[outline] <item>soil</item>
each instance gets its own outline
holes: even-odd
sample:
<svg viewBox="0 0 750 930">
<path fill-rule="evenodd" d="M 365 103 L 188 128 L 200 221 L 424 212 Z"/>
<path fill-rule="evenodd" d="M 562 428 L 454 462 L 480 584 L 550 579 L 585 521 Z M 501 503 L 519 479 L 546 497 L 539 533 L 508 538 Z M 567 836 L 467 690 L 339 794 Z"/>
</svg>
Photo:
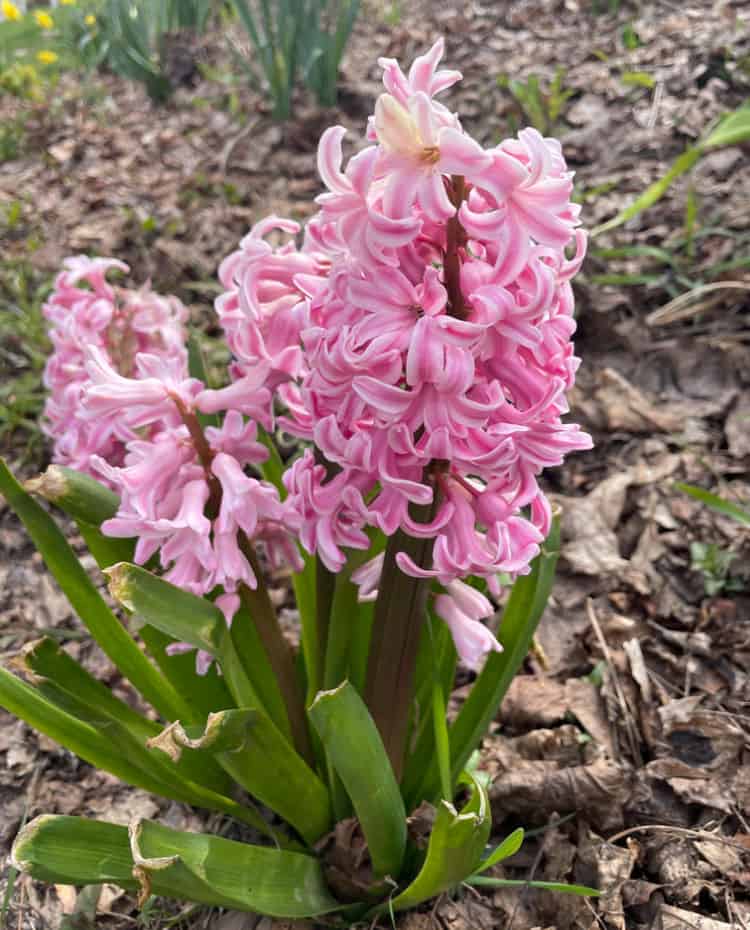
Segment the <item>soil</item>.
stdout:
<svg viewBox="0 0 750 930">
<path fill-rule="evenodd" d="M 596 237 L 577 285 L 580 369 L 571 414 L 594 434 L 596 446 L 547 476 L 549 491 L 562 506 L 564 540 L 557 582 L 534 648 L 483 745 L 481 766 L 489 773 L 497 839 L 520 825 L 539 832 L 496 873 L 498 877 L 580 882 L 603 889 L 597 901 L 545 892 L 465 889 L 395 923 L 403 930 L 430 928 L 750 928 L 750 531 L 680 493 L 674 482 L 689 481 L 750 505 L 749 159 L 735 146 L 709 154 L 659 202 L 617 231 Z M 0 207 L 22 201 L 21 219 L 5 236 L 3 262 L 29 261 L 40 274 L 52 274 L 66 254 L 89 250 L 126 259 L 135 279 L 178 294 L 191 305 L 194 323 L 210 334 L 216 267 L 253 222 L 268 212 L 305 219 L 321 186 L 315 171 L 315 144 L 324 126 L 341 121 L 356 146 L 378 87 L 377 55 L 409 60 L 442 33 L 447 37 L 447 62 L 466 76 L 449 100 L 470 132 L 489 144 L 525 120 L 499 75 L 552 81 L 560 68 L 562 87 L 572 92 L 552 128 L 575 171 L 587 228 L 605 222 L 659 176 L 718 117 L 750 95 L 750 6 L 745 2 L 672 2 L 595 4 L 577 0 L 380 5 L 372 0 L 364 7 L 344 64 L 340 108 L 322 113 L 301 97 L 293 122 L 273 124 L 263 99 L 241 83 L 201 79 L 157 111 L 138 87 L 111 77 L 62 82 L 52 100 L 32 106 L 0 99 L 0 119 L 25 111 L 26 148 L 17 160 L 0 164 Z M 134 816 L 159 817 L 180 828 L 205 828 L 205 819 L 180 805 L 164 803 L 102 775 L 0 710 L 0 850 L 5 854 L 22 820 L 43 811 L 90 815 L 125 823 Z M 121 689 L 115 671 L 88 640 L 13 516 L 0 504 L 0 661 L 42 634 L 52 635 L 99 677 Z M 77 905 L 73 890 L 45 886 L 15 877 L 8 920 L 21 928 L 56 927 Z M 203 910 L 186 914 L 184 925 L 234 930 L 274 925 L 265 918 Z M 96 912 L 102 925 L 124 927 L 136 922 L 133 898 L 105 887 Z M 25 433 L 15 433 L 1 451 L 26 474 L 45 464 L 36 453 L 29 462 Z M 227 67 L 221 36 L 210 36 L 199 54 L 214 75 Z M 688 289 L 695 293 L 682 315 L 669 301 Z M 158 926 L 173 911 L 165 908 L 137 919 Z M 76 927 L 93 919 L 84 908 Z M 713 281 L 732 284 L 705 292 Z"/>
</svg>

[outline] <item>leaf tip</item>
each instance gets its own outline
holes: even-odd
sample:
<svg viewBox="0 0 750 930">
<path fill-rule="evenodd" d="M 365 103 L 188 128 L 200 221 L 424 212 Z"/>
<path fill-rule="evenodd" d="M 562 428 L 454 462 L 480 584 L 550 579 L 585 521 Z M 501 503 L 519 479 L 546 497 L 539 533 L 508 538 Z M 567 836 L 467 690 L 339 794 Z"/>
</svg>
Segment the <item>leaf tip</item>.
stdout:
<svg viewBox="0 0 750 930">
<path fill-rule="evenodd" d="M 23 858 L 31 853 L 29 848 L 37 834 L 47 823 L 56 819 L 56 815 L 44 814 L 36 817 L 20 829 L 13 843 L 10 853 L 10 861 L 12 866 L 20 872 L 31 872 L 33 865 L 33 858 Z"/>
<path fill-rule="evenodd" d="M 27 493 L 38 495 L 51 502 L 55 503 L 65 497 L 69 490 L 68 482 L 64 470 L 59 466 L 53 464 L 48 467 L 46 471 L 34 478 L 29 479 L 22 484 Z"/>
<path fill-rule="evenodd" d="M 111 595 L 115 600 L 129 610 L 134 611 L 134 606 L 132 598 L 132 587 L 129 570 L 131 566 L 126 562 L 120 562 L 102 570 L 108 579 L 108 588 Z"/>
</svg>

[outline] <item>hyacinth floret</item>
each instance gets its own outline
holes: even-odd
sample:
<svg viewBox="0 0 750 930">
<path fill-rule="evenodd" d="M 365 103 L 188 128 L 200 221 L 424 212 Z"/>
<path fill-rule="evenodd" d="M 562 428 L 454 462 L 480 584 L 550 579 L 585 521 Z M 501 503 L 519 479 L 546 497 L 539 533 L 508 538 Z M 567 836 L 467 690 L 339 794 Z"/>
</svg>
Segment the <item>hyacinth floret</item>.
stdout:
<svg viewBox="0 0 750 930">
<path fill-rule="evenodd" d="M 320 140 L 317 165 L 326 190 L 317 199 L 318 210 L 302 232 L 296 222 L 272 216 L 257 224 L 221 266 L 217 313 L 233 356 L 227 386 L 216 391 L 190 378 L 178 346 L 142 346 L 128 372 L 121 370 L 104 336 L 86 353 L 85 376 L 76 381 L 72 405 L 83 435 L 56 454 L 92 466 L 123 494 L 121 508 L 104 532 L 138 538 L 137 560 L 158 556 L 169 580 L 194 592 L 218 594 L 230 618 L 239 585 L 256 583 L 241 540 L 264 540 L 272 563 L 298 564 L 294 540 L 334 573 L 343 570 L 350 550 L 369 550 L 372 529 L 432 540 L 429 558 L 419 563 L 402 550 L 395 561 L 405 574 L 435 581 L 434 611 L 448 624 L 462 660 L 474 668 L 499 643 L 481 620 L 494 612 L 489 597 L 464 582 L 470 575 L 485 580 L 489 594 L 498 595 L 502 581 L 527 572 L 551 526 L 551 507 L 537 480 L 544 468 L 560 465 L 568 452 L 590 448 L 590 437 L 564 418 L 576 371 L 572 279 L 584 259 L 586 241 L 560 145 L 531 128 L 488 149 L 477 144 L 437 96 L 461 78 L 458 72 L 438 69 L 444 44 L 441 39 L 404 74 L 395 61 L 381 58 L 385 85 L 367 129 L 365 146 L 344 163 L 344 127 L 329 127 Z M 256 441 L 255 423 L 311 443 L 284 471 L 284 499 L 254 472 L 266 452 Z M 90 289 L 68 298 L 77 271 L 71 265 L 51 306 L 70 308 L 82 301 L 81 322 L 96 316 L 94 302 L 113 303 L 101 262 L 86 271 Z M 363 599 L 375 598 L 383 562 L 382 554 L 353 573 Z M 196 433 L 197 414 L 224 414 L 223 426 Z M 56 361 L 48 383 L 64 395 Z M 112 438 L 117 450 L 89 437 Z"/>
</svg>

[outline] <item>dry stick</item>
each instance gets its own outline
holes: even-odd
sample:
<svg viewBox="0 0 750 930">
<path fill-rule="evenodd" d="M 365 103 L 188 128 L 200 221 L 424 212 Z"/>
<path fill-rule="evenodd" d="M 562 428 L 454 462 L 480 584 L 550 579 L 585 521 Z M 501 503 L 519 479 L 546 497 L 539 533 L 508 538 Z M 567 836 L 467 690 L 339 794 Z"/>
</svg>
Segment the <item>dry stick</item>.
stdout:
<svg viewBox="0 0 750 930">
<path fill-rule="evenodd" d="M 641 754 L 636 730 L 632 715 L 626 701 L 612 657 L 595 613 L 592 600 L 588 598 L 586 602 L 586 608 L 588 617 L 603 653 L 609 670 L 611 674 L 616 695 L 622 711 L 631 752 L 634 760 L 638 766 L 642 766 L 643 762 Z"/>
<path fill-rule="evenodd" d="M 709 841 L 728 846 L 745 854 L 750 854 L 750 848 L 721 836 L 707 831 L 684 828 L 674 826 L 653 824 L 635 826 L 619 832 L 608 838 L 605 842 L 612 844 L 634 833 L 649 832 L 660 832 L 686 836 L 695 839 Z"/>
</svg>

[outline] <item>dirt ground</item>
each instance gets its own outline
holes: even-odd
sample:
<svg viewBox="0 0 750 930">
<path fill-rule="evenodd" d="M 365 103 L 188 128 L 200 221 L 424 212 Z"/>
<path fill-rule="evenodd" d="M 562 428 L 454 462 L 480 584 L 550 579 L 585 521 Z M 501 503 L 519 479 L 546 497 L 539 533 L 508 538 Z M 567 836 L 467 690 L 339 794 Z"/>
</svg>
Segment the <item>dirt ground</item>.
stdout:
<svg viewBox="0 0 750 930">
<path fill-rule="evenodd" d="M 468 889 L 397 921 L 401 929 L 637 928 L 750 928 L 750 532 L 677 491 L 674 481 L 693 482 L 750 505 L 750 163 L 746 147 L 714 151 L 652 208 L 625 227 L 595 239 L 577 285 L 581 369 L 571 413 L 595 435 L 596 447 L 548 476 L 548 488 L 563 507 L 563 553 L 553 599 L 541 624 L 536 651 L 514 683 L 482 752 L 482 766 L 494 776 L 491 792 L 497 838 L 519 825 L 538 832 L 496 876 L 582 882 L 604 890 L 598 901 L 531 891 Z M 128 260 L 135 280 L 176 292 L 191 305 L 195 324 L 210 332 L 216 266 L 254 221 L 269 211 L 304 219 L 320 186 L 314 167 L 317 137 L 333 121 L 351 128 L 355 145 L 378 88 L 377 55 L 409 60 L 442 33 L 447 37 L 447 61 L 466 75 L 448 102 L 482 143 L 498 140 L 524 118 L 499 76 L 559 78 L 570 94 L 554 127 L 576 176 L 586 227 L 605 222 L 657 177 L 716 117 L 750 97 L 750 4 L 746 2 L 625 2 L 615 12 L 595 13 L 587 0 L 389 4 L 368 0 L 345 61 L 340 110 L 321 113 L 302 100 L 295 120 L 283 127 L 272 123 L 261 99 L 245 86 L 220 81 L 223 48 L 214 36 L 196 54 L 213 76 L 181 89 L 167 107 L 155 111 L 138 88 L 113 78 L 64 83 L 54 100 L 28 108 L 27 148 L 17 160 L 0 164 L 0 206 L 22 200 L 21 222 L 3 234 L 3 261 L 29 261 L 38 273 L 51 274 L 66 254 L 90 250 Z M 0 854 L 5 854 L 22 820 L 43 811 L 84 814 L 126 823 L 136 814 L 194 830 L 207 821 L 180 805 L 163 803 L 94 770 L 0 711 Z M 116 673 L 86 638 L 19 526 L 0 501 L 0 661 L 43 633 L 54 636 L 104 680 L 119 688 Z M 57 927 L 76 902 L 69 888 L 50 889 L 21 877 L 15 881 L 8 925 L 28 928 Z M 105 887 L 96 918 L 110 927 L 165 926 L 168 908 L 137 917 L 132 898 Z M 271 929 L 272 921 L 206 910 L 186 915 L 183 924 L 220 930 Z M 27 474 L 45 464 L 19 431 L 0 450 Z M 681 315 L 669 301 L 696 287 L 696 298 Z M 16 113 L 19 103 L 0 99 L 0 118 Z"/>
</svg>

